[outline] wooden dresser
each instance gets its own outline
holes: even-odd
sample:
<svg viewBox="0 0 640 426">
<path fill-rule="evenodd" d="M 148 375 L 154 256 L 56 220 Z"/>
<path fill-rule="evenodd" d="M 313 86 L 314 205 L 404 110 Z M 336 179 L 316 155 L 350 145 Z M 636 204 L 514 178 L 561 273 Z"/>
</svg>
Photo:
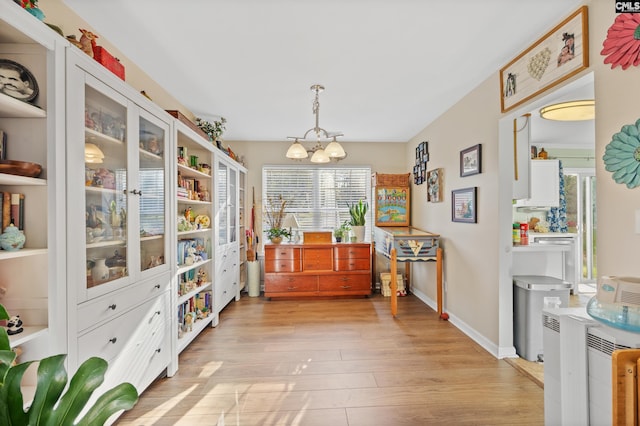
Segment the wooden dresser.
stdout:
<svg viewBox="0 0 640 426">
<path fill-rule="evenodd" d="M 325 244 L 265 244 L 264 275 L 264 283 L 265 297 L 273 298 L 282 297 L 358 296 L 367 296 L 371 294 L 371 245 L 367 243 L 329 243 Z"/>
</svg>

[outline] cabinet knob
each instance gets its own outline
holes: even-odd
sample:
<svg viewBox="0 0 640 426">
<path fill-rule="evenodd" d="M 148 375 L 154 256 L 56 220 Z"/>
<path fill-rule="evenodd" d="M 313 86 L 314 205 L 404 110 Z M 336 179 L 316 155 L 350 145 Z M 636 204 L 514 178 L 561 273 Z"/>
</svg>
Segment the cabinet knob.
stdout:
<svg viewBox="0 0 640 426">
<path fill-rule="evenodd" d="M 154 352 L 159 353 L 161 352 L 161 348 L 157 348 L 159 349 L 155 349 L 157 350 Z"/>
<path fill-rule="evenodd" d="M 109 342 L 113 344 L 115 344 L 117 342 L 117 338 L 116 337 L 112 337 L 114 338 L 109 339 Z"/>
<path fill-rule="evenodd" d="M 115 305 L 117 304 L 112 304 L 108 306 L 108 309 L 115 310 L 117 306 Z"/>
<path fill-rule="evenodd" d="M 154 287 L 154 288 L 159 289 L 160 289 L 161 285 L 160 287 L 160 284 L 156 284 Z"/>
<path fill-rule="evenodd" d="M 129 192 L 133 193 L 131 194 L 142 196 L 142 191 L 140 190 L 135 189 Z"/>
<path fill-rule="evenodd" d="M 349 277 L 341 277 L 341 280 L 344 281 L 349 281 Z"/>
<path fill-rule="evenodd" d="M 348 285 L 344 285 L 342 286 L 341 287 L 341 288 L 346 289 L 348 289 L 352 287 Z"/>
<path fill-rule="evenodd" d="M 291 286 L 292 287 L 287 287 L 287 290 L 292 291 L 297 289 L 297 287 Z"/>
</svg>

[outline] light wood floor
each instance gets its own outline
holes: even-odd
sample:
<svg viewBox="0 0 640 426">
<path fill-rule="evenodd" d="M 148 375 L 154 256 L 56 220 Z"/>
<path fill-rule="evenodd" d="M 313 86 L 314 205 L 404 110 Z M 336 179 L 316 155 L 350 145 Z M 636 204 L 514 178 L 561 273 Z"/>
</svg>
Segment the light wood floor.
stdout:
<svg viewBox="0 0 640 426">
<path fill-rule="evenodd" d="M 399 298 L 398 316 L 394 319 L 390 314 L 389 299 L 378 295 L 364 299 L 303 301 L 269 301 L 244 295 L 239 302 L 232 302 L 221 314 L 219 327 L 205 330 L 181 355 L 179 372 L 172 378 L 159 379 L 144 393 L 136 406 L 120 418 L 118 425 L 224 425 L 229 426 L 276 425 L 361 426 L 448 425 L 539 425 L 544 424 L 543 389 L 518 370 L 503 360 L 497 360 L 448 322 L 438 319 L 437 313 L 413 296 Z"/>
</svg>

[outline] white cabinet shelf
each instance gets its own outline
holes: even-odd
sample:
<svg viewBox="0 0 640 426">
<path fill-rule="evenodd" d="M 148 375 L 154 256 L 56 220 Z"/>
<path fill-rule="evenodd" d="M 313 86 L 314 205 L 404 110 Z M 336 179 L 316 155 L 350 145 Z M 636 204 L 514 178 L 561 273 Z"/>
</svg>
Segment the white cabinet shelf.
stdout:
<svg viewBox="0 0 640 426">
<path fill-rule="evenodd" d="M 10 336 L 9 337 L 10 344 L 12 348 L 22 345 L 39 337 L 47 333 L 47 327 L 41 326 L 24 326 L 22 332 L 18 334 Z"/>
<path fill-rule="evenodd" d="M 203 330 L 210 325 L 214 315 L 210 315 L 203 319 L 195 321 L 192 326 L 192 331 L 184 331 L 182 337 L 178 338 L 178 345 L 177 349 L 178 353 L 182 352 L 199 334 Z"/>
<path fill-rule="evenodd" d="M 0 251 L 0 260 L 4 260 L 11 259 L 26 257 L 40 255 L 49 253 L 46 248 L 38 249 L 31 249 L 25 248 L 17 251 L 6 251 L 4 250 Z"/>
<path fill-rule="evenodd" d="M 46 111 L 33 105 L 14 98 L 4 94 L 0 93 L 0 117 L 13 118 L 44 118 L 47 116 Z"/>
<path fill-rule="evenodd" d="M 47 181 L 44 179 L 15 175 L 10 174 L 0 173 L 0 185 L 11 185 L 34 186 L 43 186 L 47 185 Z"/>
</svg>

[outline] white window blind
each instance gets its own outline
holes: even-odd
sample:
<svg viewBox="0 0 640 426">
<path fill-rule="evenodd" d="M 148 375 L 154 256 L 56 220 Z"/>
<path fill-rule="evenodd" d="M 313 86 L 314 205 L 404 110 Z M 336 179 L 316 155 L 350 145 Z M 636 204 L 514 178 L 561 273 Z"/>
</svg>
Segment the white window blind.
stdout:
<svg viewBox="0 0 640 426">
<path fill-rule="evenodd" d="M 302 230 L 332 230 L 350 218 L 347 203 L 352 204 L 362 199 L 369 202 L 369 211 L 367 212 L 366 229 L 367 234 L 371 232 L 372 219 L 372 208 L 370 200 L 371 188 L 371 168 L 367 167 L 295 166 L 281 166 L 263 166 L 263 181 L 262 197 L 264 205 L 268 199 L 276 199 L 281 195 L 288 203 L 285 212 L 295 214 Z M 269 227 L 263 222 L 263 231 Z"/>
</svg>

